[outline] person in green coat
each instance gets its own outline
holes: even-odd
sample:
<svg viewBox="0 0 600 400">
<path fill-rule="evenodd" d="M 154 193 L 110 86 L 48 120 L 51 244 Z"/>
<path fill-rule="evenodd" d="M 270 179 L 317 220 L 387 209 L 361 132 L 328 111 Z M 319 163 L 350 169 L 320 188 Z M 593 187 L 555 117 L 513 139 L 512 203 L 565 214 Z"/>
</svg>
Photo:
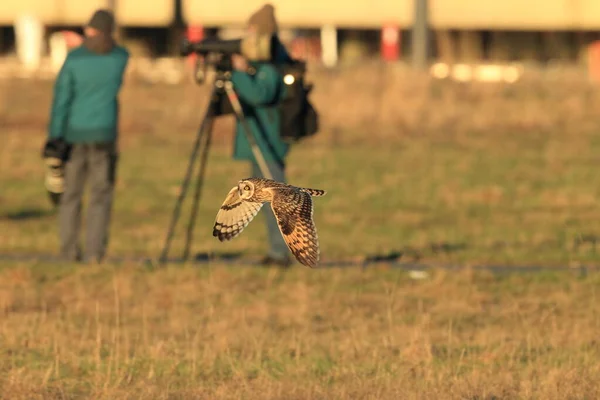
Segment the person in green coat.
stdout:
<svg viewBox="0 0 600 400">
<path fill-rule="evenodd" d="M 231 80 L 238 96 L 253 136 L 266 162 L 273 179 L 285 183 L 285 172 L 286 160 L 289 150 L 289 144 L 283 141 L 280 134 L 280 123 L 277 108 L 277 104 L 284 96 L 283 78 L 274 64 L 287 62 L 291 59 L 281 41 L 277 40 L 275 59 L 270 63 L 249 61 L 241 55 L 233 55 L 232 60 L 234 68 Z M 291 262 L 290 252 L 279 229 L 276 218 L 269 206 L 264 211 L 269 242 L 269 252 L 261 262 L 265 265 L 271 265 L 289 266 Z M 252 177 L 264 177 L 245 134 L 241 122 L 237 120 L 233 156 L 235 160 L 250 161 Z M 251 16 L 248 22 L 247 30 L 261 34 L 276 35 L 278 29 L 272 5 L 267 4 Z"/>
<path fill-rule="evenodd" d="M 118 96 L 129 57 L 128 51 L 115 43 L 112 34 L 114 27 L 114 18 L 111 12 L 104 10 L 96 10 L 85 28 L 85 38 L 82 44 L 69 52 L 56 79 L 48 129 L 48 141 L 62 140 L 69 145 L 70 151 L 64 167 L 64 191 L 61 196 L 59 206 L 59 222 L 61 254 L 65 260 L 74 261 L 100 262 L 104 257 L 107 246 L 118 153 L 117 149 L 119 114 Z M 87 233 L 84 257 L 79 245 L 79 229 L 81 221 L 82 196 L 86 179 L 90 184 L 90 194 L 86 225 Z"/>
</svg>

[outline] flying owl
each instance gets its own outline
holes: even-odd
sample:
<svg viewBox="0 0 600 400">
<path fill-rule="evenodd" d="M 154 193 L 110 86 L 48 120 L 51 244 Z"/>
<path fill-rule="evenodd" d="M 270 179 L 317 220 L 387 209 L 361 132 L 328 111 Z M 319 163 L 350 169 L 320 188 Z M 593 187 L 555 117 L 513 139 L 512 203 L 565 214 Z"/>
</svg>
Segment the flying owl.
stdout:
<svg viewBox="0 0 600 400">
<path fill-rule="evenodd" d="M 213 229 L 213 236 L 217 237 L 221 242 L 237 237 L 258 213 L 265 203 L 270 203 L 283 237 L 291 252 L 299 262 L 311 268 L 316 266 L 319 260 L 320 254 L 317 231 L 313 219 L 313 209 L 312 196 L 322 196 L 326 194 L 325 190 L 312 189 L 293 186 L 270 179 L 258 178 L 248 178 L 242 180 L 230 190 L 218 212 Z"/>
</svg>

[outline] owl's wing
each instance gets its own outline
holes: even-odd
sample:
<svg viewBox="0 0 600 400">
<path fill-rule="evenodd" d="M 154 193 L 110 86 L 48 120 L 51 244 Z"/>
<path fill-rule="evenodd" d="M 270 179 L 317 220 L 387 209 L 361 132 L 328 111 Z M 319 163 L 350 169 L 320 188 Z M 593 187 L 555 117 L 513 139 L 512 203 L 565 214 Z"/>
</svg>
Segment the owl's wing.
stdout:
<svg viewBox="0 0 600 400">
<path fill-rule="evenodd" d="M 263 205 L 263 203 L 245 201 L 240 198 L 237 186 L 234 186 L 229 192 L 225 200 L 218 211 L 213 229 L 213 236 L 217 237 L 220 241 L 230 240 L 238 236 L 257 214 Z"/>
<path fill-rule="evenodd" d="M 273 192 L 273 198 L 271 205 L 278 222 L 279 227 L 284 239 L 290 250 L 299 262 L 311 268 L 317 266 L 320 256 L 320 254 L 317 231 L 313 219 L 313 206 L 311 196 L 308 192 L 286 188 L 270 188 Z"/>
</svg>

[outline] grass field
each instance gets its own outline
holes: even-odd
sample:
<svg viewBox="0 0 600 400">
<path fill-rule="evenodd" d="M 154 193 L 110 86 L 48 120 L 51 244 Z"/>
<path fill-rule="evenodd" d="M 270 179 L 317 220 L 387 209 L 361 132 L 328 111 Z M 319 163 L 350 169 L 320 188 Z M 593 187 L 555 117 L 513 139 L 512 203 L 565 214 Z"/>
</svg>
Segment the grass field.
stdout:
<svg viewBox="0 0 600 400">
<path fill-rule="evenodd" d="M 257 269 L 171 267 L 155 272 L 132 266 L 74 268 L 69 266 L 15 265 L 0 272 L 0 385 L 3 399 L 47 398 L 212 399 L 364 399 L 594 399 L 600 396 L 598 330 L 600 326 L 600 309 L 597 302 L 598 276 L 578 277 L 571 274 L 496 276 L 481 274 L 436 272 L 428 280 L 414 281 L 396 270 L 310 270 L 299 268 L 285 272 Z"/>
<path fill-rule="evenodd" d="M 600 208 L 596 200 L 600 190 L 600 178 L 596 171 L 599 164 L 600 134 L 595 134 L 532 133 L 526 135 L 483 136 L 476 134 L 414 136 L 385 146 L 364 144 L 338 147 L 307 145 L 294 149 L 289 159 L 288 181 L 299 185 L 326 189 L 329 195 L 315 200 L 315 219 L 319 232 L 324 260 L 362 259 L 366 256 L 399 252 L 404 254 L 402 261 L 499 264 L 508 265 L 541 264 L 548 265 L 597 264 L 600 257 L 594 245 L 599 232 L 593 221 L 600 217 Z M 111 238 L 111 254 L 157 256 L 162 245 L 180 185 L 187 165 L 193 134 L 189 132 L 176 136 L 167 133 L 134 137 L 122 148 Z M 0 206 L 0 252 L 55 251 L 58 245 L 55 216 L 43 189 L 43 171 L 39 154 L 43 137 L 41 132 L 13 130 L 3 134 L 7 140 L 0 166 L 4 174 Z M 211 236 L 215 214 L 228 191 L 238 180 L 248 175 L 248 164 L 231 161 L 229 145 L 215 145 L 211 151 L 198 219 L 193 250 L 199 252 L 242 252 L 259 256 L 264 249 L 265 231 L 261 214 L 235 241 L 223 245 Z M 179 254 L 192 195 L 189 195 L 173 248 Z"/>
<path fill-rule="evenodd" d="M 6 261 L 0 269 L 0 385 L 2 398 L 261 398 L 344 398 L 597 399 L 600 393 L 597 334 L 600 323 L 596 294 L 598 275 L 553 272 L 510 276 L 436 270 L 425 280 L 413 280 L 403 272 L 386 268 L 309 270 L 299 265 L 286 272 L 211 264 L 201 268 L 187 264 L 156 271 L 134 263 L 87 267 Z M 360 115 L 356 96 L 348 95 L 347 119 L 333 103 L 328 109 L 324 91 L 341 98 L 341 78 L 334 76 L 315 97 L 326 111 L 324 135 L 293 150 L 289 159 L 288 180 L 297 185 L 326 189 L 329 195 L 314 200 L 323 261 L 362 260 L 367 256 L 399 254 L 402 262 L 473 265 L 477 264 L 567 266 L 600 265 L 597 249 L 600 181 L 597 172 L 600 149 L 600 96 L 578 86 L 537 87 L 533 90 L 501 89 L 473 90 L 445 85 L 426 87 L 431 105 L 406 81 L 396 114 L 373 115 L 371 105 Z M 192 97 L 190 89 L 127 86 L 124 92 L 124 130 L 109 254 L 158 257 L 201 114 L 182 100 L 179 108 L 165 109 L 163 105 Z M 2 83 L 0 101 L 2 187 L 0 193 L 0 254 L 57 253 L 56 216 L 44 192 L 41 154 L 51 86 Z M 223 244 L 211 236 L 215 213 L 229 189 L 248 173 L 248 165 L 232 161 L 227 121 L 217 127 L 195 233 L 193 253 L 239 253 L 256 258 L 265 252 L 265 230 L 261 214 L 236 240 Z M 180 255 L 185 224 L 180 224 L 171 254 Z M 187 222 L 187 206 L 181 222 Z"/>
</svg>

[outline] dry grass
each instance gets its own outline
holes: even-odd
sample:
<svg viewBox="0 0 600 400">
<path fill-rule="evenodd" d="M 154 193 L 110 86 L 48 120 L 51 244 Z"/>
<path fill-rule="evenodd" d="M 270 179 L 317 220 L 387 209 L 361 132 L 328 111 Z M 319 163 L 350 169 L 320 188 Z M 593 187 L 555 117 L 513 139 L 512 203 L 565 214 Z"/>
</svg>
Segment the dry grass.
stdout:
<svg viewBox="0 0 600 400">
<path fill-rule="evenodd" d="M 401 142 L 411 135 L 442 135 L 449 137 L 466 133 L 489 134 L 525 134 L 558 131 L 570 135 L 596 130 L 600 116 L 600 90 L 587 80 L 587 72 L 583 69 L 568 67 L 547 70 L 527 69 L 521 80 L 512 85 L 489 83 L 462 83 L 434 80 L 415 74 L 403 66 L 374 64 L 349 67 L 332 71 L 314 69 L 309 72 L 309 80 L 315 83 L 312 99 L 321 114 L 323 131 L 312 143 L 336 145 L 364 143 Z M 131 76 L 122 93 L 123 130 L 127 135 L 155 133 L 161 135 L 195 131 L 199 122 L 209 88 L 188 83 L 174 86 L 146 84 Z M 51 96 L 51 82 L 44 81 L 33 84 L 26 82 L 0 80 L 0 123 L 5 127 L 45 129 Z M 231 121 L 227 120 L 217 126 L 220 142 L 228 142 Z"/>
<path fill-rule="evenodd" d="M 195 269 L 189 265 L 153 271 L 131 264 L 79 268 L 66 265 L 3 263 L 0 276 L 0 397 L 10 399 L 132 398 L 285 399 L 589 399 L 600 398 L 598 277 L 554 273 L 497 277 L 481 273 L 435 271 L 429 278 L 415 282 L 399 271 L 343 269 L 311 270 L 297 267 L 285 272 L 214 265 Z M 324 259 L 359 258 L 372 254 L 402 253 L 402 261 L 473 264 L 478 263 L 567 265 L 600 264 L 596 244 L 600 233 L 593 222 L 600 217 L 598 163 L 600 148 L 600 93 L 576 76 L 562 75 L 545 82 L 535 75 L 512 87 L 452 84 L 415 79 L 391 67 L 377 73 L 359 69 L 330 74 L 315 71 L 315 102 L 323 116 L 323 134 L 291 152 L 289 172 L 290 182 L 328 189 L 329 195 L 316 201 L 316 218 Z M 202 88 L 147 86 L 131 82 L 124 88 L 122 152 L 110 246 L 111 254 L 158 255 L 203 106 Z M 45 196 L 40 152 L 52 88 L 46 83 L 0 82 L 0 173 L 0 252 L 57 252 L 56 219 Z M 230 119 L 218 123 L 193 251 L 261 253 L 265 235 L 260 216 L 240 238 L 220 245 L 209 234 L 215 211 L 233 182 L 247 174 L 247 166 L 230 161 Z M 178 256 L 184 237 L 180 229 L 173 250 Z"/>
<path fill-rule="evenodd" d="M 439 399 L 591 399 L 600 396 L 597 332 L 600 327 L 600 311 L 597 300 L 598 276 L 578 277 L 570 274 L 500 277 L 485 274 L 436 272 L 426 281 L 412 281 L 402 272 L 381 270 L 308 270 L 302 267 L 286 272 L 212 266 L 201 270 L 187 267 L 150 271 L 134 266 L 82 268 L 16 265 L 1 271 L 0 302 L 0 382 L 5 399 L 137 398 L 142 399 L 204 398 L 239 399 L 335 399 L 358 398 L 379 399 L 416 398 Z"/>
<path fill-rule="evenodd" d="M 361 71 L 365 81 L 378 79 L 374 69 L 352 69 L 335 73 L 314 72 L 316 103 L 324 117 L 323 133 L 291 151 L 288 173 L 290 182 L 327 189 L 330 194 L 316 201 L 316 216 L 325 260 L 363 258 L 367 255 L 401 253 L 404 261 L 451 263 L 578 265 L 600 263 L 596 246 L 600 233 L 589 221 L 599 218 L 597 156 L 600 150 L 600 95 L 580 78 L 567 74 L 543 81 L 540 77 L 528 76 L 516 86 L 466 85 L 409 79 L 401 69 L 389 68 L 378 72 L 397 75 L 381 95 L 394 101 L 396 109 L 373 117 L 369 129 L 353 118 L 367 118 L 377 96 L 357 79 Z M 122 150 L 110 252 L 123 255 L 138 254 L 156 256 L 160 251 L 202 110 L 204 88 L 153 86 L 130 82 L 124 87 Z M 39 153 L 43 143 L 51 90 L 49 83 L 34 84 L 16 81 L 3 83 L 0 122 L 3 126 L 0 165 L 5 185 L 0 196 L 0 251 L 55 251 L 57 244 L 55 219 L 42 187 L 43 171 Z M 231 119 L 218 120 L 196 232 L 195 251 L 262 253 L 265 236 L 261 215 L 238 240 L 222 245 L 209 235 L 215 212 L 226 192 L 237 179 L 248 174 L 247 165 L 230 161 Z M 397 127 L 418 113 L 423 116 L 395 132 L 382 127 Z M 177 233 L 173 254 L 180 254 L 184 229 Z M 326 101 L 326 92 L 330 99 L 344 98 L 344 102 Z M 364 107 L 355 109 L 351 104 L 360 100 Z M 185 224 L 190 211 L 186 207 L 182 219 Z"/>
</svg>

